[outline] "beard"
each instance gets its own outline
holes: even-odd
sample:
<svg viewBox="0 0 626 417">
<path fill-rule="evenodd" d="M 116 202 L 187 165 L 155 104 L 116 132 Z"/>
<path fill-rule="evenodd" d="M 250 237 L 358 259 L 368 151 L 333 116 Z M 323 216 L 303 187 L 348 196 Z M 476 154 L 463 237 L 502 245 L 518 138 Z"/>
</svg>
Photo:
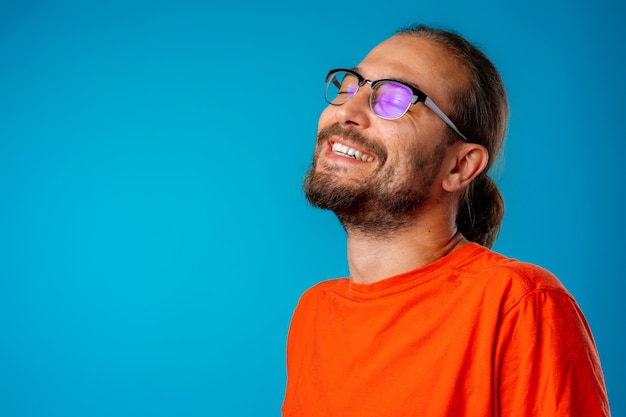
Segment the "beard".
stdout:
<svg viewBox="0 0 626 417">
<path fill-rule="evenodd" d="M 406 167 L 384 166 L 388 156 L 384 147 L 368 139 L 351 129 L 344 129 L 338 123 L 319 131 L 316 149 L 311 166 L 304 178 L 303 187 L 307 199 L 312 206 L 333 211 L 345 229 L 349 233 L 353 231 L 379 238 L 385 238 L 400 230 L 408 227 L 414 223 L 420 212 L 428 202 L 430 191 L 444 157 L 447 143 L 443 142 L 427 154 L 415 144 L 409 148 L 410 158 Z M 373 174 L 357 182 L 342 180 L 333 172 L 343 168 L 329 167 L 324 171 L 317 170 L 318 157 L 328 139 L 334 135 L 345 138 L 368 149 L 378 156 L 379 165 Z M 397 174 L 398 170 L 404 172 L 404 179 Z"/>
</svg>

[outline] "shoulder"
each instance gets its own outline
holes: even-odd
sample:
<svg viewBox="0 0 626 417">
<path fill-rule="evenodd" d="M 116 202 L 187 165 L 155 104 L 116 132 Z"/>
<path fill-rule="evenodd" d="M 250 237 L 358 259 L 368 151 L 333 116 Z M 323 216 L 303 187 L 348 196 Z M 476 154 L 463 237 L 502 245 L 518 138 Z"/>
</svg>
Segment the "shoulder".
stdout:
<svg viewBox="0 0 626 417">
<path fill-rule="evenodd" d="M 508 257 L 489 249 L 476 244 L 470 244 L 473 249 L 465 259 L 457 265 L 460 270 L 469 274 L 478 274 L 482 276 L 514 281 L 526 290 L 541 289 L 565 290 L 565 288 L 556 276 L 546 269 L 540 266 Z"/>
<path fill-rule="evenodd" d="M 307 289 L 301 296 L 298 305 L 300 306 L 304 304 L 316 303 L 318 300 L 326 298 L 330 294 L 341 293 L 347 290 L 349 286 L 349 280 L 346 278 L 334 278 L 336 279 L 331 279 L 320 282 Z"/>
<path fill-rule="evenodd" d="M 345 285 L 347 287 L 347 279 L 341 278 L 339 279 L 334 279 L 321 282 L 309 288 L 301 295 L 295 308 L 292 317 L 290 329 L 290 338 L 295 339 L 299 333 L 299 329 L 310 329 L 317 328 L 318 321 L 326 314 L 328 310 L 327 306 L 329 301 L 337 291 Z"/>
<path fill-rule="evenodd" d="M 475 280 L 495 291 L 501 291 L 507 300 L 510 307 L 529 295 L 536 293 L 543 293 L 557 298 L 572 299 L 571 295 L 555 275 L 543 267 L 530 263 L 507 257 L 499 253 L 472 243 L 471 255 L 466 257 L 464 262 L 457 264 L 459 274 L 471 280 Z"/>
</svg>

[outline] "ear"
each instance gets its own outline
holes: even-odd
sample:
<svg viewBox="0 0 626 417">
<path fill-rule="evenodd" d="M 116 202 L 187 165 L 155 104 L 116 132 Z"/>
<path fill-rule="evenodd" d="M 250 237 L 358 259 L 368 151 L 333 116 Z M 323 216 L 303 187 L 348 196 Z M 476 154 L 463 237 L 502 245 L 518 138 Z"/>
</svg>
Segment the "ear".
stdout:
<svg viewBox="0 0 626 417">
<path fill-rule="evenodd" d="M 443 188 L 449 192 L 455 192 L 461 190 L 466 186 L 478 175 L 485 169 L 489 160 L 489 153 L 485 147 L 481 145 L 472 143 L 459 143 L 459 145 L 451 147 L 452 152 L 448 165 L 449 169 L 444 178 L 442 184 Z"/>
</svg>

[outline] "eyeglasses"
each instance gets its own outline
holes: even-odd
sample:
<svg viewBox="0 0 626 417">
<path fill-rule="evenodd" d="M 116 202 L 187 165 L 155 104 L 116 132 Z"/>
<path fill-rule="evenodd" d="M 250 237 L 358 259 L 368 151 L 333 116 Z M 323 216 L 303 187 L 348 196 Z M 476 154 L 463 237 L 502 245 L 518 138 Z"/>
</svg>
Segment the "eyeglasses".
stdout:
<svg viewBox="0 0 626 417">
<path fill-rule="evenodd" d="M 347 69 L 333 69 L 328 73 L 326 80 L 325 99 L 329 104 L 339 106 L 344 104 L 357 93 L 358 89 L 366 83 L 370 85 L 372 90 L 369 101 L 371 110 L 379 117 L 388 120 L 394 120 L 403 116 L 412 104 L 422 102 L 429 108 L 465 141 L 469 141 L 454 124 L 425 93 L 414 87 L 393 79 L 384 79 L 375 81 L 367 80 L 355 71 Z"/>
</svg>

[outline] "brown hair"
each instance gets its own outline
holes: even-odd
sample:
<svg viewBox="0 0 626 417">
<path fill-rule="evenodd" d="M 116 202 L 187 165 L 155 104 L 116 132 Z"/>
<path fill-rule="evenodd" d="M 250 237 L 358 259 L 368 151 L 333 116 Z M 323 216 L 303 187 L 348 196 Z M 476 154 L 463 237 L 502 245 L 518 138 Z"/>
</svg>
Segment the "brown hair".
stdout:
<svg viewBox="0 0 626 417">
<path fill-rule="evenodd" d="M 455 92 L 453 110 L 449 116 L 470 141 L 484 146 L 488 151 L 490 157 L 486 169 L 467 186 L 461 198 L 456 222 L 460 232 L 469 240 L 489 247 L 493 245 L 498 235 L 504 214 L 504 202 L 496 184 L 488 175 L 488 171 L 496 159 L 502 147 L 508 123 L 508 102 L 505 89 L 501 78 L 493 63 L 478 48 L 456 33 L 447 30 L 421 25 L 417 25 L 400 30 L 397 34 L 413 35 L 432 41 L 446 48 L 466 67 L 470 75 L 470 84 Z"/>
</svg>

